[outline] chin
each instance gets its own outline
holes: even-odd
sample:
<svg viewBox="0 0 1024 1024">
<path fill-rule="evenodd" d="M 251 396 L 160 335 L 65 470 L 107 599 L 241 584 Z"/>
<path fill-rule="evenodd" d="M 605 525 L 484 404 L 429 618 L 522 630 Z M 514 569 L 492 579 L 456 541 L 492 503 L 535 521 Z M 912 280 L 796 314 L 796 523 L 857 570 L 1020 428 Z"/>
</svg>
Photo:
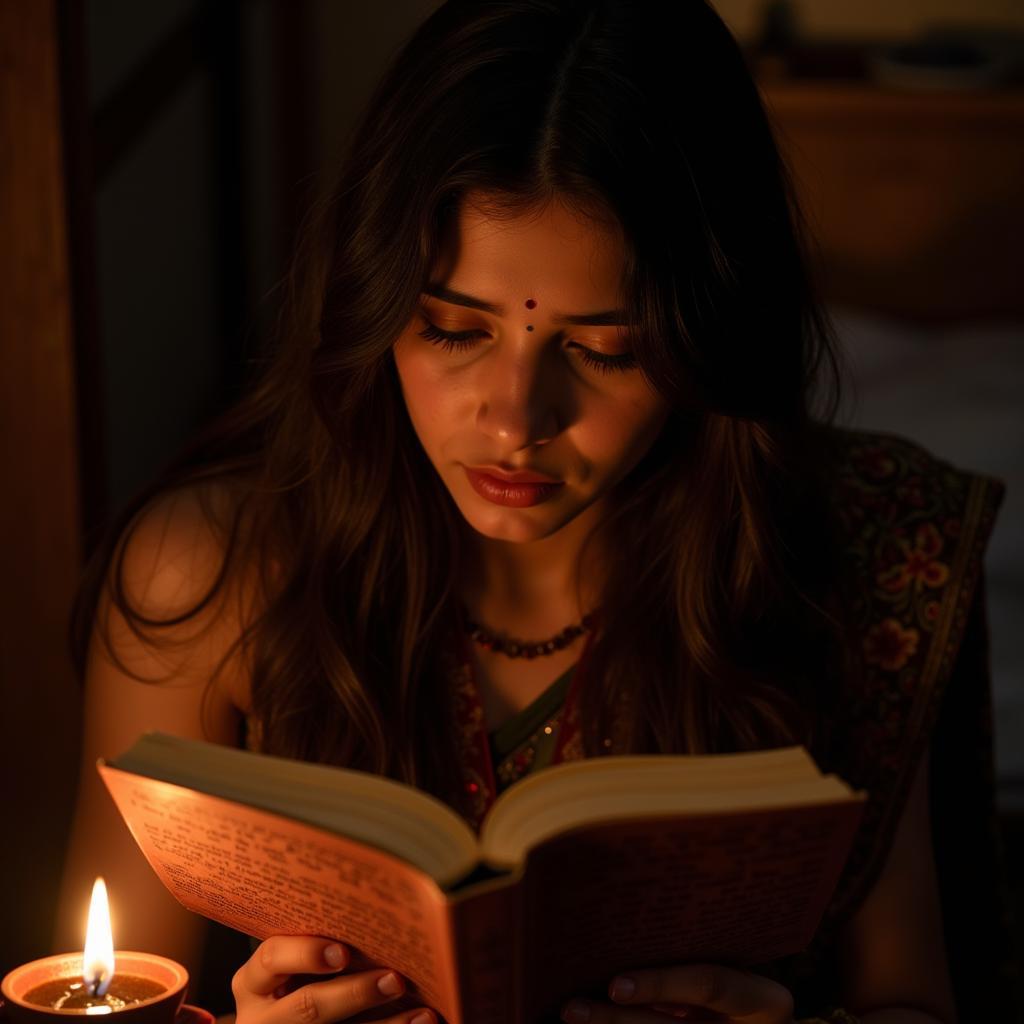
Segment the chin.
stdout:
<svg viewBox="0 0 1024 1024">
<path fill-rule="evenodd" d="M 544 539 L 552 535 L 577 516 L 582 509 L 562 510 L 543 504 L 526 508 L 515 508 L 496 506 L 481 507 L 486 502 L 474 494 L 465 501 L 457 503 L 460 511 L 467 524 L 478 533 L 489 538 L 514 543 L 525 543 Z"/>
</svg>

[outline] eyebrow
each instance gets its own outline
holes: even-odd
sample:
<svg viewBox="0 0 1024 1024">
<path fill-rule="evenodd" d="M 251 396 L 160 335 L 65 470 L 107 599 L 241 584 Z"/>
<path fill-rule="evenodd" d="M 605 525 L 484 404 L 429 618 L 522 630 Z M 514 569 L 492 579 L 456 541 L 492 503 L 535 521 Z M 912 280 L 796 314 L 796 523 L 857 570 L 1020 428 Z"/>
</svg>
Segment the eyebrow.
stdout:
<svg viewBox="0 0 1024 1024">
<path fill-rule="evenodd" d="M 450 303 L 480 310 L 498 316 L 504 316 L 506 311 L 503 307 L 438 284 L 427 284 L 422 291 L 426 294 Z M 625 326 L 629 321 L 625 310 L 617 309 L 587 314 L 571 315 L 556 315 L 551 318 L 556 325 L 599 326 Z"/>
</svg>

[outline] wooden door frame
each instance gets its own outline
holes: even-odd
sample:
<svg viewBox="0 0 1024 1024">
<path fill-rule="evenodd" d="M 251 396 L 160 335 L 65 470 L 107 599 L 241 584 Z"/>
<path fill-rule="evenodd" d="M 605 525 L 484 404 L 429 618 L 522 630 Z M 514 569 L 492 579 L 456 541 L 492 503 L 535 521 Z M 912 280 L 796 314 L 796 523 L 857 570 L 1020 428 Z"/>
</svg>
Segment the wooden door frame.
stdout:
<svg viewBox="0 0 1024 1024">
<path fill-rule="evenodd" d="M 68 653 L 67 620 L 80 569 L 81 551 L 76 372 L 66 218 L 57 15 L 55 0 L 0 0 L 0 146 L 0 216 L 5 242 L 0 247 L 0 427 L 0 534 L 3 546 L 3 571 L 0 586 L 0 743 L 6 830 L 2 874 L 8 885 L 9 925 L 0 931 L 0 970 L 48 950 L 59 875 L 78 765 L 79 695 Z"/>
</svg>

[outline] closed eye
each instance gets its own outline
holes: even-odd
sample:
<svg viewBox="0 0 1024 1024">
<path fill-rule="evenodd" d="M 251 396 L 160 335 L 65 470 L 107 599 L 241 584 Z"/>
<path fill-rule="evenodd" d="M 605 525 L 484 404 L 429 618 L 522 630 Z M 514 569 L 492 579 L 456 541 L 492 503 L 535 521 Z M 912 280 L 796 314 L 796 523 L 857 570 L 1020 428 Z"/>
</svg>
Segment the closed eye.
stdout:
<svg viewBox="0 0 1024 1024">
<path fill-rule="evenodd" d="M 570 347 L 577 351 L 582 362 L 601 373 L 624 372 L 636 368 L 638 364 L 635 356 L 631 353 L 610 355 L 593 350 L 574 341 L 570 341 Z M 473 330 L 454 332 L 443 330 L 424 318 L 426 327 L 418 334 L 446 351 L 462 351 L 471 348 L 481 336 L 485 336 L 486 332 Z"/>
<path fill-rule="evenodd" d="M 450 332 L 442 329 L 427 320 L 426 327 L 423 331 L 419 332 L 421 336 L 440 346 L 443 350 L 460 350 L 471 347 L 473 342 L 481 332 L 477 331 L 470 331 Z"/>
</svg>

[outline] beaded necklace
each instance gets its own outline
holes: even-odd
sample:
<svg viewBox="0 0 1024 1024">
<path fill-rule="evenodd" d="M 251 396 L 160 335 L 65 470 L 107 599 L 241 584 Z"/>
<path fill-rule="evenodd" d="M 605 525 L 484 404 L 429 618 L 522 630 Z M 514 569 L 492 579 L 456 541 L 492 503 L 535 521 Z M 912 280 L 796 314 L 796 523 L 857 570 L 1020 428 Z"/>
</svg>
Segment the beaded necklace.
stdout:
<svg viewBox="0 0 1024 1024">
<path fill-rule="evenodd" d="M 586 614 L 580 623 L 569 625 L 555 636 L 547 640 L 538 642 L 530 642 L 497 636 L 475 621 L 465 611 L 465 630 L 477 644 L 485 648 L 512 658 L 521 657 L 532 659 L 536 657 L 550 655 L 565 648 L 578 637 L 592 628 L 594 621 L 594 612 Z"/>
</svg>

